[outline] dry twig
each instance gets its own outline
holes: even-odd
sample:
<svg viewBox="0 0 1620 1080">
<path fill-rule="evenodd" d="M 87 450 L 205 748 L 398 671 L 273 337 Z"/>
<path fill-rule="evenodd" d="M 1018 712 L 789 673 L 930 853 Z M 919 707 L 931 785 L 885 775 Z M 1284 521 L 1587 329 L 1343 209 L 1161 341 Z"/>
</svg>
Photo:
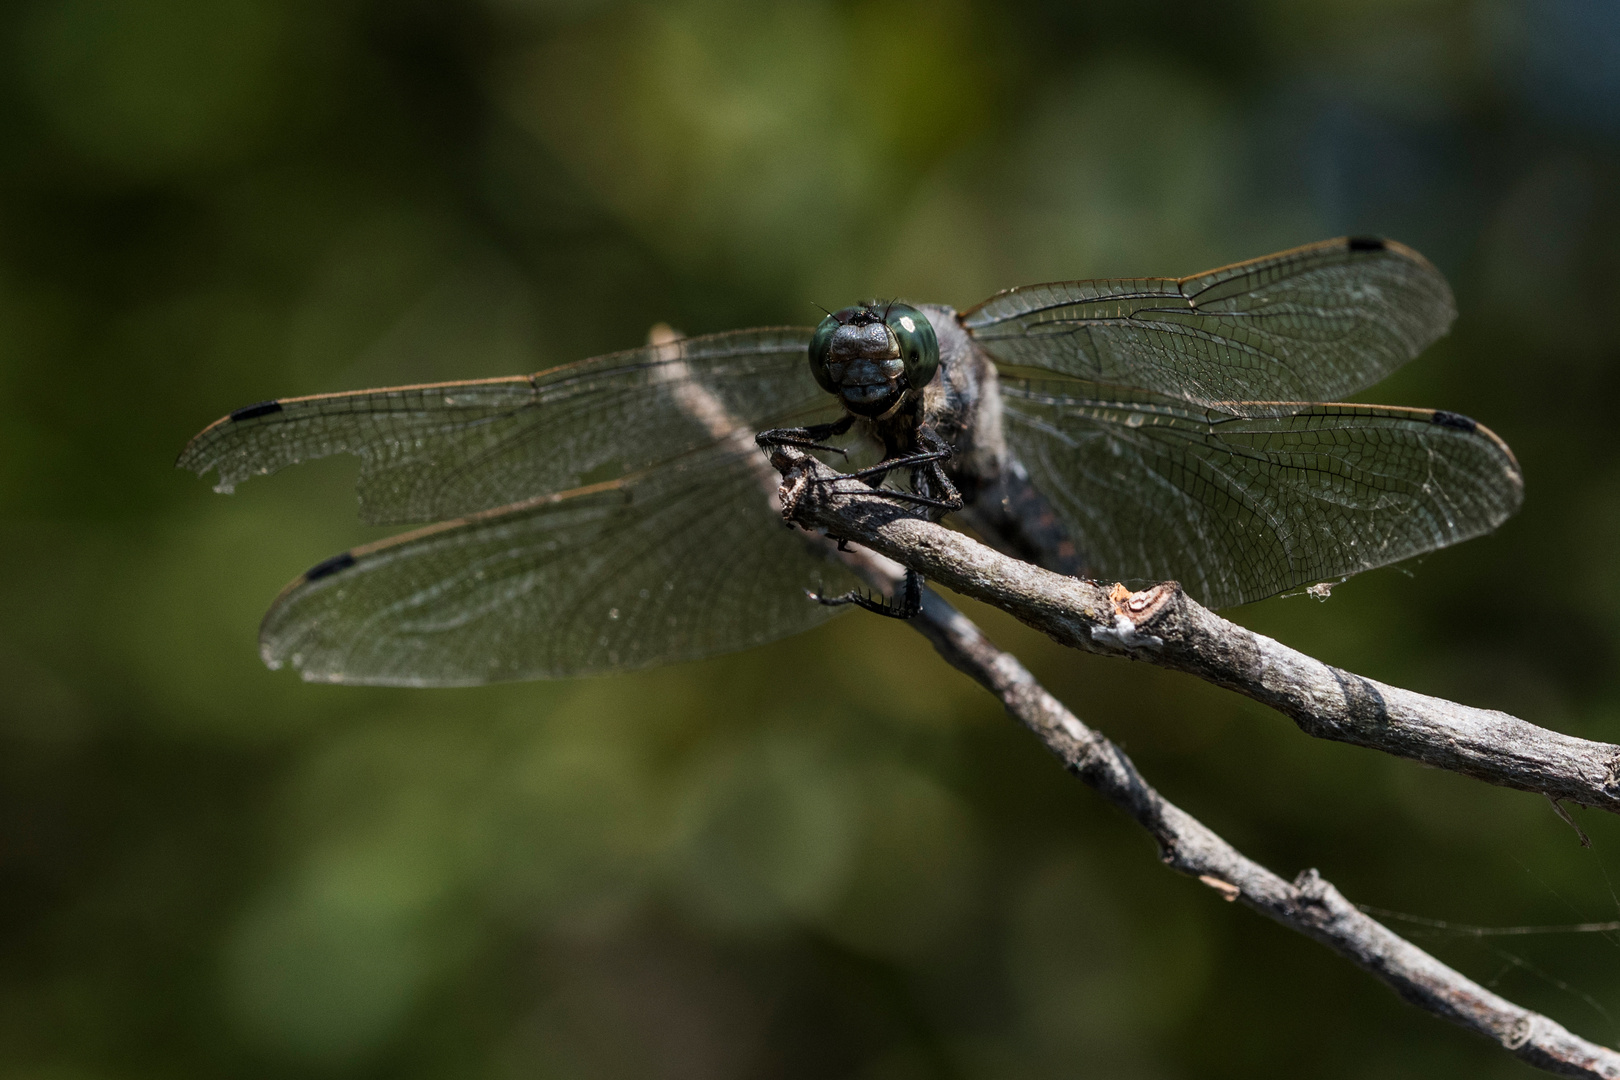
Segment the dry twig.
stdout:
<svg viewBox="0 0 1620 1080">
<path fill-rule="evenodd" d="M 1168 583 L 1134 594 L 1068 578 L 1013 560 L 866 492 L 831 483 L 831 469 L 796 450 L 777 449 L 771 459 L 782 475 L 784 516 L 796 524 L 859 543 L 887 559 L 856 551 L 847 556 L 874 585 L 892 593 L 899 579 L 891 558 L 965 594 L 1002 608 L 1059 641 L 1088 651 L 1128 656 L 1193 673 L 1277 707 L 1312 735 L 1366 745 L 1487 780 L 1613 810 L 1620 809 L 1615 772 L 1620 748 L 1552 733 L 1519 719 L 1389 687 L 1327 665 L 1217 617 Z M 1122 750 L 1076 718 L 1013 657 L 992 645 L 973 623 L 930 590 L 913 624 L 947 661 L 987 688 L 1082 781 L 1129 815 L 1153 836 L 1167 865 L 1326 945 L 1384 981 L 1405 1000 L 1493 1040 L 1527 1063 L 1558 1075 L 1620 1079 L 1620 1053 L 1582 1039 L 1542 1014 L 1517 1006 L 1452 969 L 1359 910 L 1313 869 L 1289 882 L 1252 861 L 1148 785 Z"/>
<path fill-rule="evenodd" d="M 959 593 L 998 607 L 1062 644 L 1088 652 L 1126 657 L 1189 673 L 1244 694 L 1289 716 L 1306 734 L 1377 749 L 1495 784 L 1542 794 L 1551 799 L 1620 812 L 1620 746 L 1560 734 L 1498 711 L 1475 708 L 1382 684 L 1322 662 L 1218 616 L 1191 599 L 1174 583 L 1163 583 L 1135 593 L 1057 574 L 1012 558 L 869 493 L 828 482 L 836 473 L 817 460 L 784 448 L 772 457 L 796 499 L 791 520 L 805 527 L 820 528 L 901 562 Z"/>
</svg>

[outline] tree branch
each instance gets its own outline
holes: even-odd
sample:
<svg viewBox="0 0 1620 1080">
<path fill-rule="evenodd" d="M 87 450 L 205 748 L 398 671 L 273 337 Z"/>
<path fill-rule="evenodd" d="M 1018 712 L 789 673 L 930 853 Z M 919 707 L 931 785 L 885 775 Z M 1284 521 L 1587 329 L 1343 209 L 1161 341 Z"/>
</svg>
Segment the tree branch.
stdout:
<svg viewBox="0 0 1620 1080">
<path fill-rule="evenodd" d="M 1560 1076 L 1620 1079 L 1620 1053 L 1578 1037 L 1548 1017 L 1516 1005 L 1467 978 L 1357 909 L 1313 869 L 1302 872 L 1292 884 L 1245 856 L 1196 819 L 1162 797 L 1140 775 L 1128 756 L 1103 735 L 1084 724 L 1043 688 L 1015 657 L 995 647 L 974 624 L 930 589 L 925 591 L 921 613 L 909 623 L 927 638 L 946 661 L 985 687 L 1081 781 L 1132 817 L 1156 840 L 1162 860 L 1175 871 L 1197 878 L 1229 901 L 1236 900 L 1327 946 L 1383 981 L 1406 1001 L 1494 1041 L 1524 1062 Z M 869 495 L 820 499 L 792 489 L 795 465 L 788 466 L 783 502 L 813 520 L 839 526 L 835 534 L 866 542 L 857 519 L 889 505 Z M 900 585 L 902 569 L 895 562 L 866 550 L 844 551 L 843 558 L 876 587 L 893 593 Z M 897 541 L 888 553 L 910 558 L 911 552 Z M 826 501 L 833 507 L 825 512 L 809 509 Z"/>
<path fill-rule="evenodd" d="M 1200 822 L 1165 799 L 1142 778 L 1126 754 L 1105 737 L 1079 721 L 1012 656 L 991 645 L 974 624 L 929 590 L 921 613 L 912 623 L 948 662 L 990 690 L 1016 719 L 1040 738 L 1074 775 L 1137 821 L 1157 842 L 1163 861 L 1174 870 L 1197 878 L 1229 900 L 1236 900 L 1325 945 L 1385 982 L 1405 1000 L 1493 1040 L 1526 1063 L 1559 1075 L 1613 1079 L 1620 1077 L 1620 1053 L 1578 1037 L 1548 1017 L 1513 1004 L 1474 982 L 1358 910 L 1313 869 L 1304 871 L 1291 883 L 1249 859 Z"/>
<path fill-rule="evenodd" d="M 1560 734 L 1498 711 L 1474 708 L 1383 684 L 1332 666 L 1226 620 L 1189 598 L 1176 583 L 1163 583 L 1135 593 L 1050 572 L 999 553 L 959 533 L 920 518 L 854 482 L 834 483 L 836 473 L 819 461 L 791 448 L 775 448 L 770 458 L 783 477 L 781 496 L 784 518 L 807 529 L 820 529 L 889 557 L 958 592 L 998 607 L 1062 644 L 1088 652 L 1126 657 L 1191 674 L 1244 694 L 1287 715 L 1308 735 L 1369 747 L 1500 785 L 1620 813 L 1620 746 Z"/>
</svg>

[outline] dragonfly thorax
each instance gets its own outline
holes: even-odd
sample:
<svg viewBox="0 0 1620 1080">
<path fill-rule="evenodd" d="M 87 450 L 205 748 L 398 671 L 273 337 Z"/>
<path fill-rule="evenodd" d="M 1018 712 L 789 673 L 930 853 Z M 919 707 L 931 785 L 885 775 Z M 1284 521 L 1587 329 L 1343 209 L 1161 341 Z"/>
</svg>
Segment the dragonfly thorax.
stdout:
<svg viewBox="0 0 1620 1080">
<path fill-rule="evenodd" d="M 808 352 L 812 373 L 822 388 L 839 397 L 851 414 L 878 419 L 893 412 L 912 394 L 918 392 L 932 380 L 939 364 L 939 346 L 932 326 L 922 313 L 905 304 L 860 305 L 840 310 L 824 319 L 814 334 Z"/>
</svg>

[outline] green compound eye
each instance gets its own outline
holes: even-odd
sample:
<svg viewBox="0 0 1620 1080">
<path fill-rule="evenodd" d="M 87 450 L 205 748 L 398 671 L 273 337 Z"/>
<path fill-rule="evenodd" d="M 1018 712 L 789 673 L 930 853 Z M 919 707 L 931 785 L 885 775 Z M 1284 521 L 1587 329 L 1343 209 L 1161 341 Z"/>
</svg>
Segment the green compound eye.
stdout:
<svg viewBox="0 0 1620 1080">
<path fill-rule="evenodd" d="M 907 305 L 895 303 L 884 309 L 884 322 L 897 337 L 908 383 L 913 390 L 919 390 L 932 380 L 939 366 L 939 349 L 935 331 L 926 316 L 918 310 Z"/>
<path fill-rule="evenodd" d="M 813 376 L 822 389 L 832 394 L 838 394 L 838 388 L 832 379 L 828 370 L 828 362 L 831 342 L 834 335 L 842 324 L 836 315 L 829 315 L 817 326 L 809 347 L 809 361 Z"/>
</svg>

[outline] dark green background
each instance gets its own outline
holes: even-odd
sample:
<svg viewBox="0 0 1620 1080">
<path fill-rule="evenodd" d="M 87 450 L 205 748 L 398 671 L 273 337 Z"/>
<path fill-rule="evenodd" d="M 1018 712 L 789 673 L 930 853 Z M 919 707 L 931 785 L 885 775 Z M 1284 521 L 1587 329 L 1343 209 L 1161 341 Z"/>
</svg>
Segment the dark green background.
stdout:
<svg viewBox="0 0 1620 1080">
<path fill-rule="evenodd" d="M 1620 739 L 1620 463 L 1615 332 L 1620 281 L 1620 9 L 1610 0 L 1261 0 L 1202 3 L 801 2 L 59 0 L 0 8 L 0 1074 L 24 1078 L 287 1077 L 1404 1077 L 1528 1075 L 1497 1048 L 1416 1011 L 1327 952 L 1157 865 L 1152 847 L 902 625 L 857 615 L 753 653 L 629 676 L 471 691 L 403 692 L 306 686 L 257 662 L 255 624 L 283 581 L 357 539 L 347 459 L 300 468 L 223 498 L 169 465 L 189 435 L 226 410 L 266 397 L 423 379 L 513 374 L 639 343 L 658 320 L 693 333 L 814 318 L 869 293 L 967 305 L 1002 287 L 1054 278 L 1183 273 L 1350 231 L 1392 235 L 1428 253 L 1454 282 L 1462 314 L 1452 334 L 1369 398 L 1474 414 L 1511 442 L 1528 482 L 1523 512 L 1493 536 L 1340 586 L 1329 602 L 1273 598 L 1234 617 L 1353 671 L 1595 738 Z M 1278 716 L 1187 678 L 1065 652 L 991 612 L 983 622 L 1081 716 L 1121 742 L 1166 794 L 1285 876 L 1314 865 L 1356 901 L 1469 924 L 1540 924 L 1620 917 L 1620 828 L 1605 814 L 1578 814 L 1595 845 L 1584 851 L 1543 800 L 1302 736 Z M 1620 953 L 1611 937 L 1421 938 L 1465 972 L 1603 1042 L 1620 1041 Z"/>
</svg>

